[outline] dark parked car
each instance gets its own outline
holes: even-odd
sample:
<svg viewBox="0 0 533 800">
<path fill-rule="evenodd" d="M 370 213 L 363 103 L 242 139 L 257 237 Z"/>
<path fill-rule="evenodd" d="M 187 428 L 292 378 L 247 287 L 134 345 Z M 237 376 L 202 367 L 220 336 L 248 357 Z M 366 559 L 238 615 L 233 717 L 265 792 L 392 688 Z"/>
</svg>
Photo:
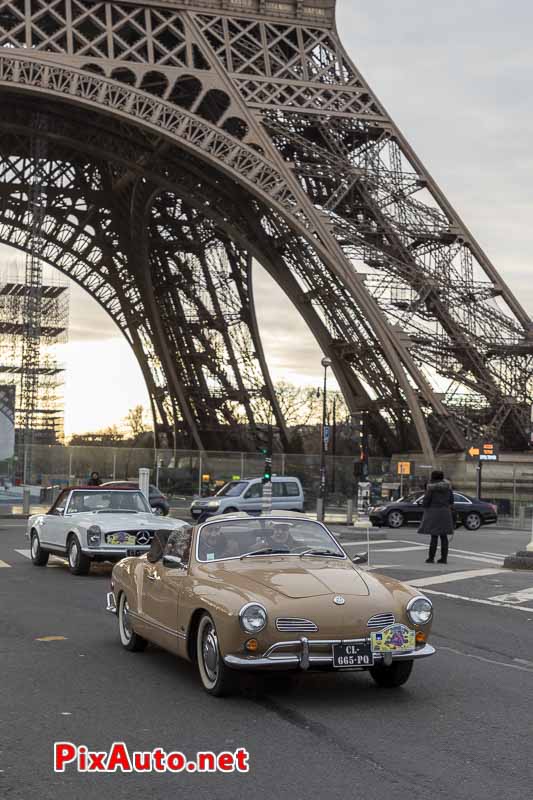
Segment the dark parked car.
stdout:
<svg viewBox="0 0 533 800">
<path fill-rule="evenodd" d="M 156 486 L 150 484 L 149 489 L 149 502 L 152 509 L 153 513 L 165 516 L 168 515 L 170 507 L 167 499 Z M 139 485 L 138 482 L 132 481 L 113 481 L 102 484 L 103 487 L 117 489 L 139 489 Z"/>
<path fill-rule="evenodd" d="M 398 529 L 407 524 L 419 524 L 423 515 L 422 501 L 424 494 L 420 492 L 404 498 L 369 508 L 369 517 L 373 526 L 378 527 L 387 526 L 394 529 Z M 476 531 L 483 525 L 496 523 L 498 519 L 497 507 L 489 503 L 454 491 L 454 510 L 456 517 L 457 525 L 463 525 L 468 531 Z"/>
</svg>

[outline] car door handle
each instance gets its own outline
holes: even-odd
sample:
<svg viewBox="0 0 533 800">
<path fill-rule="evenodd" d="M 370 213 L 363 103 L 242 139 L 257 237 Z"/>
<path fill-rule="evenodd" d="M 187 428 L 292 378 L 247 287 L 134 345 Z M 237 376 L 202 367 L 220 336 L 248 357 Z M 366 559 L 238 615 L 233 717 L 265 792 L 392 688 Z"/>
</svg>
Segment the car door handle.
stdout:
<svg viewBox="0 0 533 800">
<path fill-rule="evenodd" d="M 147 574 L 147 579 L 151 581 L 156 581 L 160 580 L 160 577 L 156 575 L 152 574 Z"/>
</svg>

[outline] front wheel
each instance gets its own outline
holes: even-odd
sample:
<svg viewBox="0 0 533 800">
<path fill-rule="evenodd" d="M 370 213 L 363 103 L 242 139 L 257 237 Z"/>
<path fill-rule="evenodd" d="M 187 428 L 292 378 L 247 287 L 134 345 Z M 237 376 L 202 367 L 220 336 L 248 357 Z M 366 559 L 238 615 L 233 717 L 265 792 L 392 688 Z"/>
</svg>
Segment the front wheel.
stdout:
<svg viewBox="0 0 533 800">
<path fill-rule="evenodd" d="M 404 514 L 400 511 L 396 510 L 390 512 L 387 517 L 387 523 L 390 528 L 396 529 L 401 528 L 404 524 Z"/>
<path fill-rule="evenodd" d="M 390 666 L 382 666 L 374 667 L 369 670 L 372 677 L 376 684 L 383 688 L 397 688 L 405 684 L 409 678 L 411 674 L 413 666 L 413 660 L 408 660 L 395 662 Z"/>
<path fill-rule="evenodd" d="M 204 689 L 211 695 L 220 697 L 230 693 L 233 688 L 235 676 L 225 664 L 220 652 L 216 628 L 213 620 L 209 614 L 205 613 L 200 620 L 197 633 L 197 658 L 199 673 Z"/>
<path fill-rule="evenodd" d="M 473 512 L 466 515 L 464 522 L 466 529 L 470 531 L 478 531 L 482 524 L 482 520 L 480 514 Z"/>
<path fill-rule="evenodd" d="M 90 569 L 91 561 L 82 551 L 80 544 L 76 536 L 72 535 L 69 540 L 68 545 L 68 563 L 71 574 L 79 576 L 88 574 Z"/>
<path fill-rule="evenodd" d="M 119 601 L 118 617 L 120 640 L 124 648 L 130 651 L 137 652 L 143 651 L 146 647 L 148 643 L 145 639 L 134 632 L 131 624 L 131 620 L 129 606 L 125 593 L 121 593 Z"/>
<path fill-rule="evenodd" d="M 41 548 L 40 541 L 37 533 L 33 530 L 31 537 L 31 559 L 33 564 L 37 566 L 46 566 L 48 562 L 49 558 L 49 552 L 45 551 Z"/>
</svg>

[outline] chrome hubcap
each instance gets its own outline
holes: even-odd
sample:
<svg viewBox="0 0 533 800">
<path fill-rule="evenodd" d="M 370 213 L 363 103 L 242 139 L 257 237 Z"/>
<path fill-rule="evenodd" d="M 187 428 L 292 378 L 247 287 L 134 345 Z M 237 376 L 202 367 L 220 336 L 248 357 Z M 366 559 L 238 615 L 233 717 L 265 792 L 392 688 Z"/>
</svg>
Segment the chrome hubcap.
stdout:
<svg viewBox="0 0 533 800">
<path fill-rule="evenodd" d="M 218 671 L 218 643 L 215 629 L 211 624 L 207 624 L 204 630 L 202 640 L 202 653 L 203 661 L 206 673 L 210 681 L 216 682 Z"/>
<path fill-rule="evenodd" d="M 76 567 L 77 562 L 78 558 L 78 547 L 77 542 L 73 541 L 70 547 L 69 552 L 69 562 L 72 568 Z"/>
<path fill-rule="evenodd" d="M 129 606 L 127 601 L 124 601 L 122 607 L 122 626 L 124 635 L 127 640 L 131 639 L 132 632 L 131 627 L 129 615 Z"/>
<path fill-rule="evenodd" d="M 480 525 L 480 521 L 477 515 L 469 515 L 467 519 L 468 526 L 473 529 L 477 529 Z"/>
<path fill-rule="evenodd" d="M 389 521 L 392 527 L 400 527 L 402 522 L 402 516 L 397 512 L 393 512 L 389 517 Z"/>
<path fill-rule="evenodd" d="M 33 557 L 36 558 L 38 554 L 39 546 L 38 539 L 36 535 L 35 535 L 32 540 L 31 549 Z"/>
</svg>

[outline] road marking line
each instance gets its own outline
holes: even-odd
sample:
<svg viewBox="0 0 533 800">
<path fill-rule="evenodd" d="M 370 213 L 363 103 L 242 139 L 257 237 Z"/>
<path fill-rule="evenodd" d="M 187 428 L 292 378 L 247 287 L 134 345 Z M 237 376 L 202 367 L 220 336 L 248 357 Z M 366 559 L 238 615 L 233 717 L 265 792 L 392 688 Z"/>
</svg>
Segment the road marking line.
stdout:
<svg viewBox="0 0 533 800">
<path fill-rule="evenodd" d="M 480 556 L 463 555 L 454 551 L 455 550 L 451 549 L 450 553 L 453 557 L 458 559 L 483 563 L 491 564 L 497 567 L 501 566 L 503 562 L 504 557 L 502 556 L 500 560 L 497 560 Z"/>
<path fill-rule="evenodd" d="M 502 602 L 519 605 L 525 602 L 533 600 L 533 588 L 530 589 L 522 590 L 521 591 L 494 596 L 489 599 L 496 602 Z"/>
<path fill-rule="evenodd" d="M 492 575 L 509 571 L 502 569 L 496 569 L 488 569 L 472 570 L 441 575 L 436 575 L 431 577 L 414 579 L 412 580 L 407 579 L 403 582 L 416 587 L 421 587 L 453 582 Z"/>
<path fill-rule="evenodd" d="M 363 539 L 356 541 L 345 542 L 339 539 L 339 543 L 343 546 L 366 545 L 368 540 Z M 370 544 L 372 545 L 386 543 L 390 543 L 392 540 L 370 540 Z"/>
<path fill-rule="evenodd" d="M 426 550 L 426 545 L 418 545 L 416 546 L 407 547 L 389 548 L 381 548 L 376 550 L 376 554 L 386 553 L 401 552 L 408 552 L 415 551 Z"/>
<path fill-rule="evenodd" d="M 518 606 L 506 603 L 501 603 L 477 598 L 473 598 L 464 596 L 427 589 L 426 588 L 425 593 L 431 595 L 445 597 L 445 598 L 458 600 L 484 605 L 501 608 L 507 608 L 522 611 L 529 613 L 533 613 L 533 608 Z"/>
<path fill-rule="evenodd" d="M 1 560 L 0 561 L 0 568 L 10 568 L 11 566 L 11 565 Z"/>
<path fill-rule="evenodd" d="M 495 665 L 513 669 L 530 673 L 533 673 L 532 669 L 512 663 L 508 663 L 495 660 L 473 654 L 466 653 L 443 645 L 439 650 L 447 651 L 457 655 Z"/>
<path fill-rule="evenodd" d="M 31 550 L 29 549 L 15 549 L 15 551 L 24 557 L 31 559 Z"/>
</svg>

